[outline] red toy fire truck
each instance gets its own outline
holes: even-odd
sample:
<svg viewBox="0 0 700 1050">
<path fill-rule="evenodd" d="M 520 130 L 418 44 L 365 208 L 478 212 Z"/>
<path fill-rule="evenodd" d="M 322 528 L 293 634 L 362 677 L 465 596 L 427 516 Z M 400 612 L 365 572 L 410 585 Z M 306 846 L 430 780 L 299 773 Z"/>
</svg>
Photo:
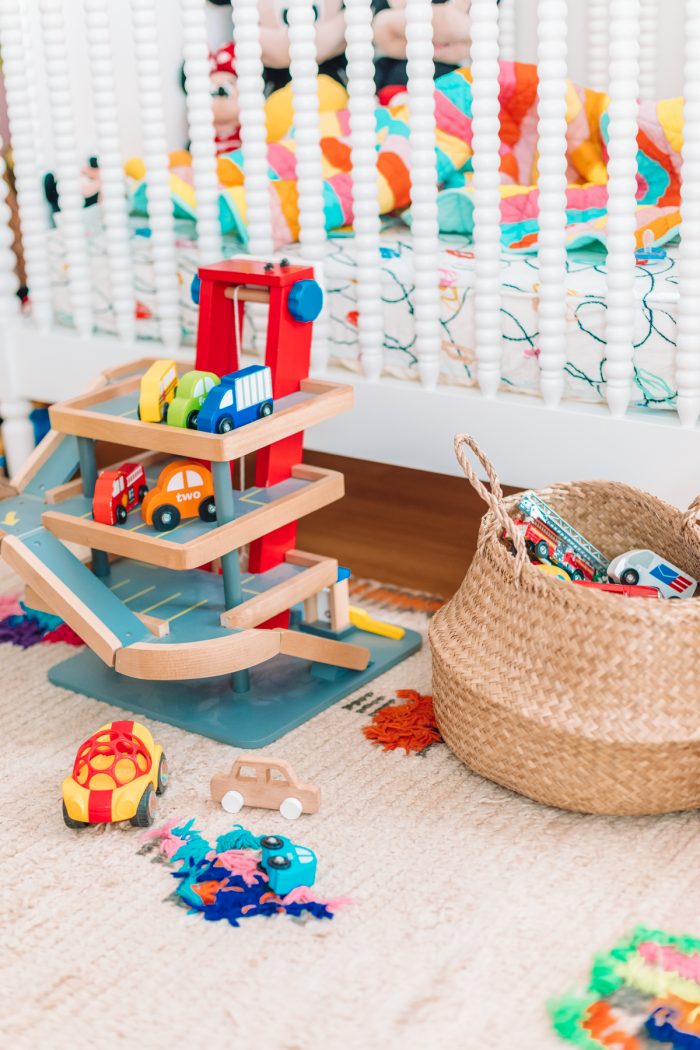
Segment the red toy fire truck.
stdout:
<svg viewBox="0 0 700 1050">
<path fill-rule="evenodd" d="M 539 496 L 534 492 L 524 492 L 517 505 L 522 515 L 515 520 L 515 524 L 524 534 L 525 542 L 532 556 L 541 562 L 549 562 L 564 569 L 575 582 L 586 579 L 596 582 L 603 582 L 607 580 L 608 561 L 600 551 L 576 530 Z"/>
<path fill-rule="evenodd" d="M 99 475 L 95 485 L 93 501 L 93 517 L 95 521 L 109 525 L 122 524 L 126 521 L 128 512 L 143 501 L 148 489 L 143 465 L 138 463 L 125 463 L 115 469 L 103 470 Z"/>
<path fill-rule="evenodd" d="M 572 550 L 563 544 L 560 537 L 550 528 L 540 520 L 528 521 L 521 518 L 515 518 L 515 525 L 523 530 L 528 549 L 534 557 L 543 562 L 549 561 L 553 564 L 558 565 L 567 572 L 572 580 L 579 581 L 592 578 L 593 574 L 591 567 Z"/>
</svg>

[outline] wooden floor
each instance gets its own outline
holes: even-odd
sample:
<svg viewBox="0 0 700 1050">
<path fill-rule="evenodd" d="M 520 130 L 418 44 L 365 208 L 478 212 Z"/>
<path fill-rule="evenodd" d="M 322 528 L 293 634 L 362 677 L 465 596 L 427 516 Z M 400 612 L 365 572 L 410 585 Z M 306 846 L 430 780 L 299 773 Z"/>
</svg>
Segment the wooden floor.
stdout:
<svg viewBox="0 0 700 1050">
<path fill-rule="evenodd" d="M 298 540 L 300 548 L 335 557 L 356 575 L 425 591 L 437 596 L 450 597 L 459 586 L 474 551 L 480 521 L 486 507 L 464 479 L 310 452 L 305 452 L 305 462 L 343 471 L 346 479 L 346 497 L 299 522 Z"/>
</svg>

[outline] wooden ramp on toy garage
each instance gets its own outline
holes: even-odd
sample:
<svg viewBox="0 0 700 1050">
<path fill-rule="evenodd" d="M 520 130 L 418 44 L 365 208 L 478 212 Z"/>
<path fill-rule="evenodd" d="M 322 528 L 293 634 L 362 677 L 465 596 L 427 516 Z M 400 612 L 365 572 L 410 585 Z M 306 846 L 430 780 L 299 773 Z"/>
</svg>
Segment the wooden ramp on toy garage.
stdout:
<svg viewBox="0 0 700 1050">
<path fill-rule="evenodd" d="M 51 670 L 49 677 L 55 684 L 242 747 L 262 747 L 401 660 L 420 645 L 420 636 L 408 631 L 401 643 L 349 628 L 342 641 L 297 629 L 232 628 L 222 624 L 225 614 L 220 576 L 197 570 L 178 572 L 123 559 L 112 563 L 108 580 L 99 579 L 57 539 L 40 527 L 25 538 L 4 537 L 1 550 L 3 558 L 26 583 L 28 604 L 59 615 L 80 635 L 93 652 L 79 654 Z M 251 668 L 249 689 L 243 693 L 233 692 L 230 675 Z"/>
</svg>

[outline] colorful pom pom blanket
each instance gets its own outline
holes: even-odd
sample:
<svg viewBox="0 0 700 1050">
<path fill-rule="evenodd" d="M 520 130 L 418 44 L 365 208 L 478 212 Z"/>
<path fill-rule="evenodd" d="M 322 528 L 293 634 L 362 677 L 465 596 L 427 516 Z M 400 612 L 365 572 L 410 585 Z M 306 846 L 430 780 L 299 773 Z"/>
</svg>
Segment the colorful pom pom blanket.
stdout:
<svg viewBox="0 0 700 1050">
<path fill-rule="evenodd" d="M 537 66 L 502 62 L 500 74 L 501 133 L 501 223 L 503 248 L 514 252 L 535 253 L 538 247 L 537 147 Z M 607 216 L 607 183 L 608 95 L 569 83 L 567 91 L 568 229 L 567 244 L 570 249 L 605 243 Z M 679 223 L 681 146 L 682 142 L 682 99 L 640 103 L 638 143 L 637 248 L 642 247 L 647 229 L 657 245 L 673 236 Z M 436 151 L 439 226 L 442 233 L 470 234 L 473 228 L 472 155 L 472 93 L 470 69 L 460 69 L 435 81 Z M 378 199 L 382 217 L 401 212 L 410 223 L 410 161 L 409 114 L 406 105 L 376 108 Z M 328 232 L 352 225 L 352 171 L 348 109 L 320 113 L 325 226 Z M 297 240 L 299 228 L 298 198 L 295 174 L 295 144 L 293 131 L 287 138 L 267 144 L 275 247 Z M 238 150 L 219 157 L 219 208 L 222 232 L 234 233 L 245 243 L 247 235 L 243 151 Z M 171 161 L 171 190 L 176 216 L 196 218 L 196 198 L 189 156 L 182 150 Z M 134 179 L 130 201 L 135 214 L 147 215 L 147 178 Z"/>
<path fill-rule="evenodd" d="M 595 957 L 587 992 L 565 996 L 549 1005 L 554 1028 L 563 1039 L 586 1050 L 652 1050 L 656 1047 L 677 1050 L 700 1050 L 700 939 L 639 927 L 608 952 Z"/>
</svg>

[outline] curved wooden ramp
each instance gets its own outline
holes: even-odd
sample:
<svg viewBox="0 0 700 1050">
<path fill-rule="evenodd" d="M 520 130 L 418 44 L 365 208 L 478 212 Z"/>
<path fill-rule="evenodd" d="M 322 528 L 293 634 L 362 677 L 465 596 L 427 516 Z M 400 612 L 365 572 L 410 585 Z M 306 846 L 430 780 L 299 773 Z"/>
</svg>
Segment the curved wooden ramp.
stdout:
<svg viewBox="0 0 700 1050">
<path fill-rule="evenodd" d="M 122 648 L 150 636 L 150 632 L 143 622 L 123 604 L 116 595 L 59 541 L 44 529 L 37 529 L 23 540 L 13 536 L 6 536 L 2 542 L 2 558 L 35 593 L 81 637 L 104 663 L 114 667 L 116 653 Z"/>
<path fill-rule="evenodd" d="M 363 647 L 290 630 L 232 629 L 223 631 L 217 623 L 212 636 L 190 641 L 172 640 L 166 635 L 156 639 L 147 622 L 129 608 L 106 583 L 97 577 L 58 540 L 44 529 L 38 529 L 22 540 L 8 535 L 2 542 L 2 557 L 46 607 L 65 620 L 103 662 L 120 673 L 137 679 L 170 681 L 207 678 L 253 667 L 280 654 L 354 670 L 366 669 L 370 652 Z"/>
</svg>

